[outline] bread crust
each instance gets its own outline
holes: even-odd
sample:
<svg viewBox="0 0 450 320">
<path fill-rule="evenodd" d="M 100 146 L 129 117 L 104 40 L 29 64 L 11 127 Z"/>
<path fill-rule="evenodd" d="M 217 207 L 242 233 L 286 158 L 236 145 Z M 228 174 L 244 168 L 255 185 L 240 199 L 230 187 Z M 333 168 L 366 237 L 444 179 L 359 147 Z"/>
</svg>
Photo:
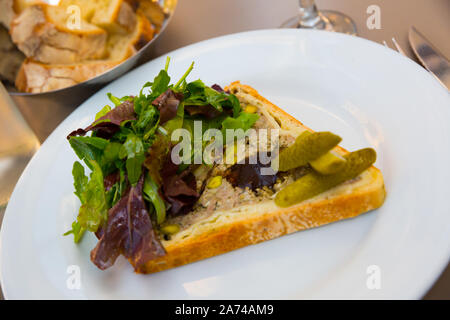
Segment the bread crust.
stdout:
<svg viewBox="0 0 450 320">
<path fill-rule="evenodd" d="M 15 84 L 18 90 L 29 93 L 38 93 L 61 89 L 80 83 L 99 75 L 113 68 L 122 62 L 121 60 L 97 60 L 89 62 L 85 62 L 76 64 L 71 64 L 49 65 L 34 61 L 30 59 L 25 59 L 18 72 L 15 80 Z"/>
<path fill-rule="evenodd" d="M 287 208 L 277 207 L 272 200 L 262 206 L 264 212 L 249 213 L 239 219 L 231 219 L 210 226 L 185 239 L 163 243 L 167 252 L 165 256 L 149 261 L 135 271 L 139 273 L 152 273 L 183 265 L 231 251 L 248 245 L 255 244 L 297 231 L 309 229 L 344 219 L 355 217 L 361 214 L 379 207 L 383 204 L 386 195 L 382 173 L 378 169 L 372 166 L 359 177 L 361 181 L 357 183 L 338 186 L 339 192 L 327 191 L 325 195 L 319 196 Z M 291 129 L 295 126 L 312 131 L 296 119 L 263 97 L 254 89 L 237 81 L 224 88 L 234 93 L 245 93 L 260 101 L 271 114 L 279 118 L 282 128 Z M 348 153 L 345 149 L 339 148 L 340 153 Z"/>
</svg>

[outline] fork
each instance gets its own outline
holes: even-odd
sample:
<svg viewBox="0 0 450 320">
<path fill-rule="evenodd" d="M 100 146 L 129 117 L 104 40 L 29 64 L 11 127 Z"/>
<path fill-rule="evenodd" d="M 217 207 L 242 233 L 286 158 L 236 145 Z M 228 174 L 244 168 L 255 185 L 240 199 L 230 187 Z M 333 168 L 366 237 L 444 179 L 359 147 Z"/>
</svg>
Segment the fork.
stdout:
<svg viewBox="0 0 450 320">
<path fill-rule="evenodd" d="M 393 43 L 397 51 L 401 54 L 405 56 L 407 56 L 403 49 L 400 46 L 394 37 L 392 39 L 392 43 Z M 391 49 L 388 45 L 386 41 L 383 41 L 384 46 Z M 394 50 L 393 48 L 392 50 Z"/>
</svg>

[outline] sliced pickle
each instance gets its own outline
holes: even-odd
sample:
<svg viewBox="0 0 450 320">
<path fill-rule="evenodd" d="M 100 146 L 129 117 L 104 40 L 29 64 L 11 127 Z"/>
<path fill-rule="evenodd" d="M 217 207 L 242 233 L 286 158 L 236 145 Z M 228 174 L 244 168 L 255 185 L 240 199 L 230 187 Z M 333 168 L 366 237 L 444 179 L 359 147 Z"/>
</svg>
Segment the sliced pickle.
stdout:
<svg viewBox="0 0 450 320">
<path fill-rule="evenodd" d="M 310 162 L 310 164 L 314 170 L 323 175 L 328 175 L 336 173 L 344 167 L 346 160 L 344 157 L 333 151 L 330 151 L 324 155 Z"/>
<path fill-rule="evenodd" d="M 305 130 L 296 140 L 294 144 L 280 152 L 279 159 L 279 171 L 287 171 L 298 167 L 303 166 L 325 154 L 337 145 L 341 141 L 340 137 L 330 132 L 316 132 L 312 133 Z"/>
<path fill-rule="evenodd" d="M 311 198 L 336 186 L 348 180 L 355 178 L 360 174 L 371 166 L 376 161 L 376 153 L 374 149 L 370 148 L 366 148 L 351 153 L 345 156 L 346 161 L 344 167 L 336 173 L 331 175 L 323 175 L 313 172 L 302 177 L 280 191 L 275 198 L 275 203 L 281 207 L 287 207 Z"/>
</svg>

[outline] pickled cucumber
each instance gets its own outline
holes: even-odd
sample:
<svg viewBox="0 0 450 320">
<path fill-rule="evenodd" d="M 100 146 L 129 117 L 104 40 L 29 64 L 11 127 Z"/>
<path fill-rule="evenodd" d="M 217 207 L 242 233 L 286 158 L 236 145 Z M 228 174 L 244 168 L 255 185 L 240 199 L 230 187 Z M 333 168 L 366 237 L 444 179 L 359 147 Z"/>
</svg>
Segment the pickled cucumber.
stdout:
<svg viewBox="0 0 450 320">
<path fill-rule="evenodd" d="M 323 175 L 328 175 L 336 173 L 344 167 L 346 161 L 345 158 L 333 151 L 330 151 L 324 155 L 316 159 L 317 160 L 310 161 L 310 164 L 314 170 Z"/>
<path fill-rule="evenodd" d="M 374 163 L 376 159 L 376 153 L 374 149 L 370 148 L 366 148 L 351 153 L 345 156 L 346 161 L 344 167 L 336 173 L 331 175 L 322 175 L 316 172 L 312 172 L 300 178 L 280 191 L 275 198 L 275 203 L 281 207 L 287 207 L 313 197 L 334 187 L 348 180 L 355 178 Z"/>
<path fill-rule="evenodd" d="M 340 137 L 330 132 L 317 132 L 311 133 L 306 131 L 298 137 L 293 145 L 285 149 L 280 152 L 278 166 L 279 164 L 279 171 L 285 171 L 303 166 L 325 154 L 337 145 L 341 141 Z"/>
</svg>

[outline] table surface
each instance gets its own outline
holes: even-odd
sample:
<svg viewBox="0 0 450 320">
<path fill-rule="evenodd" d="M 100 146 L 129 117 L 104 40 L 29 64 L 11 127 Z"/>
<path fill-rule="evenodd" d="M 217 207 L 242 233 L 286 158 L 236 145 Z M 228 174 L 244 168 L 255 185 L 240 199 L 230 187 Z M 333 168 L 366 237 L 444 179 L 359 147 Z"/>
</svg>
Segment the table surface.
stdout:
<svg viewBox="0 0 450 320">
<path fill-rule="evenodd" d="M 158 47 L 155 51 L 155 56 L 161 55 L 178 48 L 203 40 L 223 35 L 239 32 L 260 29 L 277 28 L 285 21 L 297 13 L 298 0 L 180 0 L 172 21 L 160 39 Z M 450 0 L 444 0 L 315 0 L 319 9 L 329 9 L 342 12 L 350 16 L 355 22 L 359 36 L 381 43 L 385 40 L 393 47 L 391 40 L 394 37 L 409 57 L 417 61 L 408 43 L 408 30 L 411 25 L 416 26 L 431 42 L 437 46 L 444 55 L 450 58 Z M 450 265 L 426 295 L 424 299 L 450 299 Z M 380 7 L 381 26 L 379 30 L 369 30 L 366 22 L 369 16 L 366 9 L 371 5 L 376 5 Z M 0 207 L 0 223 L 2 216 L 2 211 Z"/>
</svg>

